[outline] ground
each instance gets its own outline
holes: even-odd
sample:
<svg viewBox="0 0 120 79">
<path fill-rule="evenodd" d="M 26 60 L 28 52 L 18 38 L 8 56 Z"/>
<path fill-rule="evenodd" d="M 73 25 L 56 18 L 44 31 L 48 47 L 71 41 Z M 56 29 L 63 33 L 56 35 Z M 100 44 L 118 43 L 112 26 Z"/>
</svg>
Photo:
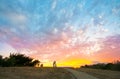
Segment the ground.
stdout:
<svg viewBox="0 0 120 79">
<path fill-rule="evenodd" d="M 88 74 L 98 78 L 101 79 L 120 79 L 120 71 L 116 71 L 106 70 L 97 69 L 83 68 L 77 68 L 79 69 L 75 69 L 78 71 L 88 73 Z"/>
<path fill-rule="evenodd" d="M 76 69 L 72 68 L 47 68 L 48 67 L 44 68 L 28 67 L 0 67 L 0 79 L 120 79 L 120 72 L 118 71 L 102 70 L 98 69 L 94 69 L 80 68 Z"/>
<path fill-rule="evenodd" d="M 100 79 L 93 76 L 86 73 L 74 70 L 75 69 L 66 68 L 66 70 L 72 73 L 76 78 L 77 79 Z"/>
<path fill-rule="evenodd" d="M 27 67 L 0 67 L 0 79 L 75 79 L 73 75 L 69 72 L 62 68 L 41 68 Z"/>
</svg>

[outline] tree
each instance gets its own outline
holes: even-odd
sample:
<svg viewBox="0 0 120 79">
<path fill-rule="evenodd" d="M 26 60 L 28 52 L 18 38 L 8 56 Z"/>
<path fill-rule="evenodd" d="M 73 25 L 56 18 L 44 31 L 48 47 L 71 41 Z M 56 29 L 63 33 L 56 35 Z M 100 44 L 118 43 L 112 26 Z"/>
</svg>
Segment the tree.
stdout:
<svg viewBox="0 0 120 79">
<path fill-rule="evenodd" d="M 24 55 L 25 54 L 21 54 L 17 53 L 18 54 L 10 54 L 10 55 L 9 59 L 11 63 L 12 61 L 11 65 L 16 66 L 29 66 L 33 59 Z"/>
<path fill-rule="evenodd" d="M 10 56 L 9 57 L 5 57 L 4 60 L 0 54 L 0 66 L 5 67 L 17 66 L 21 67 L 19 66 L 34 66 L 40 63 L 40 61 L 38 60 L 33 60 L 33 58 L 31 58 L 27 56 L 26 56 L 23 54 L 15 53 L 17 54 L 10 54 Z"/>
<path fill-rule="evenodd" d="M 2 66 L 3 60 L 2 55 L 0 55 L 0 66 Z"/>
<path fill-rule="evenodd" d="M 35 66 L 39 64 L 41 62 L 39 60 L 36 60 L 32 61 L 32 62 L 31 66 Z"/>
<path fill-rule="evenodd" d="M 103 63 L 101 63 L 90 65 L 86 65 L 80 67 L 84 68 L 88 68 L 101 69 L 114 70 L 120 71 L 120 61 L 117 60 L 116 62 L 112 63 L 105 63 L 107 64 Z"/>
</svg>

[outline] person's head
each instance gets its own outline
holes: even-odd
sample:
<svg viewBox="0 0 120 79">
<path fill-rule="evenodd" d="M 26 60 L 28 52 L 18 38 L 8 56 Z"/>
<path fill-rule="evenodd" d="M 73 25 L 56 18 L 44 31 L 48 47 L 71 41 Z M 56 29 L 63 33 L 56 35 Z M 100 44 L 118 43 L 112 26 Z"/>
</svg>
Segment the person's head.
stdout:
<svg viewBox="0 0 120 79">
<path fill-rule="evenodd" d="M 56 63 L 56 61 L 53 62 Z"/>
</svg>

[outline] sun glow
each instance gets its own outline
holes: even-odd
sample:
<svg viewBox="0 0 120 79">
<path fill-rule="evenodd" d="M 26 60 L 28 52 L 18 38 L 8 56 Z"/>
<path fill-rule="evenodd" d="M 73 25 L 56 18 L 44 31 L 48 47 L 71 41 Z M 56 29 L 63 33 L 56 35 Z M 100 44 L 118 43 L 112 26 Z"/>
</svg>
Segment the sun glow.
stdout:
<svg viewBox="0 0 120 79">
<path fill-rule="evenodd" d="M 70 58 L 72 59 L 68 59 L 63 61 L 57 61 L 57 67 L 76 67 L 74 68 L 79 67 L 86 64 L 90 64 L 93 63 L 89 60 L 85 59 L 74 58 Z M 45 64 L 44 62 L 44 67 L 52 67 L 53 66 L 53 62 L 46 62 Z"/>
<path fill-rule="evenodd" d="M 72 58 L 70 59 L 69 59 L 63 62 L 58 63 L 58 66 L 62 66 L 71 67 L 80 67 L 82 65 L 87 64 L 91 64 L 91 61 L 90 61 L 86 59 L 73 58 Z"/>
</svg>

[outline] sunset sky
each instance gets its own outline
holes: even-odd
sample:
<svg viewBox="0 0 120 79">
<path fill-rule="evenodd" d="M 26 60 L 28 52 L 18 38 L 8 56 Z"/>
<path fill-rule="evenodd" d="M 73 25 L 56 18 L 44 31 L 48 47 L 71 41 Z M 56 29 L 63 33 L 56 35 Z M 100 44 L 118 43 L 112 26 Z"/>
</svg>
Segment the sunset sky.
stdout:
<svg viewBox="0 0 120 79">
<path fill-rule="evenodd" d="M 88 64 L 101 63 L 112 62 L 116 60 L 120 60 L 120 0 L 0 0 L 0 55 L 3 55 L 4 57 L 9 56 L 10 53 L 14 53 L 18 52 L 34 58 L 40 60 L 44 65 L 45 66 L 52 66 L 52 62 L 56 59 L 58 67 L 59 66 L 71 66 L 78 67 L 81 65 Z"/>
</svg>

